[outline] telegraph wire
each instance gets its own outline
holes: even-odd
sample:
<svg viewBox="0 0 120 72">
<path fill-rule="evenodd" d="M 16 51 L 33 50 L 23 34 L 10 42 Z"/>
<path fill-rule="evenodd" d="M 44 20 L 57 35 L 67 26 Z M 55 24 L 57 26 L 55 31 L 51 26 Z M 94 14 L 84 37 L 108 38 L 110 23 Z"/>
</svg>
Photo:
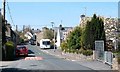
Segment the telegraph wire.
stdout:
<svg viewBox="0 0 120 72">
<path fill-rule="evenodd" d="M 11 12 L 8 2 L 7 3 L 6 1 L 8 10 L 10 17 L 10 18 L 12 22 L 13 26 L 15 26 L 11 13 Z"/>
</svg>

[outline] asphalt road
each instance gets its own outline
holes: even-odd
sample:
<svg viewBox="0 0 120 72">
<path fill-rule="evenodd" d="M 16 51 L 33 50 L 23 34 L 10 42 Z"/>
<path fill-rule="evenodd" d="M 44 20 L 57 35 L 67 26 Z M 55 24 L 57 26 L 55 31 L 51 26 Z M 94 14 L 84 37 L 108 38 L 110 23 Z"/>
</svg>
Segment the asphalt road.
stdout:
<svg viewBox="0 0 120 72">
<path fill-rule="evenodd" d="M 42 71 L 46 72 L 43 70 L 91 70 L 89 71 L 93 70 L 89 68 L 81 65 L 75 62 L 66 60 L 61 58 L 58 58 L 54 56 L 47 54 L 41 51 L 40 48 L 33 45 L 27 45 L 27 46 L 29 49 L 29 53 L 28 57 L 22 57 L 19 59 L 15 61 L 10 65 L 2 68 L 3 70 L 1 71 L 6 72 L 8 72 L 6 71 L 10 72 L 11 69 L 12 72 L 23 71 L 21 72 L 25 71 L 32 72 L 30 71 L 36 72 L 34 71 L 38 72 L 36 71 Z"/>
</svg>

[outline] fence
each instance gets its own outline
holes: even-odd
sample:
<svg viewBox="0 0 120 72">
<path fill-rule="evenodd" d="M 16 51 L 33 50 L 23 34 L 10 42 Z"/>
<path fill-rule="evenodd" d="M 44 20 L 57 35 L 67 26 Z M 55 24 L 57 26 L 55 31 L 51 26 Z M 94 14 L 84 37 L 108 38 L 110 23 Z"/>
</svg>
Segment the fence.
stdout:
<svg viewBox="0 0 120 72">
<path fill-rule="evenodd" d="M 102 62 L 106 63 L 111 66 L 113 62 L 113 53 L 108 51 L 96 51 L 94 52 L 95 54 L 95 59 Z"/>
<path fill-rule="evenodd" d="M 95 51 L 96 58 L 99 62 L 100 61 L 104 62 L 104 51 Z"/>
<path fill-rule="evenodd" d="M 95 43 L 95 53 L 96 59 L 100 61 L 104 61 L 104 41 L 102 40 L 96 40 Z"/>
<path fill-rule="evenodd" d="M 113 59 L 113 53 L 108 51 L 105 51 L 104 58 L 105 63 L 108 63 L 106 64 L 112 65 Z"/>
</svg>

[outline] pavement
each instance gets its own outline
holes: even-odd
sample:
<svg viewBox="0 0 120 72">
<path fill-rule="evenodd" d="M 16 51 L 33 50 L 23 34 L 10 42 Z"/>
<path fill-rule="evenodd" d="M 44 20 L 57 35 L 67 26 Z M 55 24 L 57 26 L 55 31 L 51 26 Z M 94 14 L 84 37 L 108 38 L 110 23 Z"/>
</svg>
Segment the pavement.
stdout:
<svg viewBox="0 0 120 72">
<path fill-rule="evenodd" d="M 55 56 L 66 59 L 72 61 L 79 63 L 80 65 L 88 67 L 94 70 L 112 70 L 110 65 L 108 65 L 102 62 L 95 60 L 90 60 L 80 59 L 80 60 L 72 58 L 73 57 L 76 55 L 72 56 L 69 56 L 64 53 L 59 49 L 57 49 L 56 48 L 55 53 L 53 49 L 48 49 L 46 50 L 40 50 L 42 51 Z M 71 57 L 71 58 L 70 59 L 70 57 Z"/>
<path fill-rule="evenodd" d="M 12 61 L 0 61 L 0 68 L 3 67 L 5 67 L 11 64 L 12 63 L 14 62 Z"/>
</svg>

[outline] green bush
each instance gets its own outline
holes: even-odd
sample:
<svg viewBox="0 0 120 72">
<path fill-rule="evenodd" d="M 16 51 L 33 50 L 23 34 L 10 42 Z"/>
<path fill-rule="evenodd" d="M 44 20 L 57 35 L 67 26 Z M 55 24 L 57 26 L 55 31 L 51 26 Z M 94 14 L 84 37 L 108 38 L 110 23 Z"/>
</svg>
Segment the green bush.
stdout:
<svg viewBox="0 0 120 72">
<path fill-rule="evenodd" d="M 120 51 L 119 50 L 115 50 L 111 52 L 114 54 L 120 55 Z"/>
<path fill-rule="evenodd" d="M 82 54 L 88 56 L 92 55 L 93 53 L 93 51 L 91 50 L 83 50 Z"/>
<path fill-rule="evenodd" d="M 14 56 L 14 43 L 11 41 L 9 41 L 5 43 L 6 49 L 6 59 L 9 60 L 13 60 Z"/>
<path fill-rule="evenodd" d="M 24 43 L 24 39 L 20 38 L 20 42 L 19 40 L 20 43 Z"/>
<path fill-rule="evenodd" d="M 79 52 L 78 50 L 79 54 L 83 54 L 84 50 L 83 48 L 80 48 Z"/>
<path fill-rule="evenodd" d="M 74 53 L 78 50 L 72 50 L 72 53 Z"/>
<path fill-rule="evenodd" d="M 67 48 L 68 49 L 67 43 L 66 42 L 62 42 L 60 46 L 61 46 L 61 50 L 67 52 L 68 52 Z"/>
<path fill-rule="evenodd" d="M 120 64 L 120 57 L 118 57 L 118 64 Z"/>
<path fill-rule="evenodd" d="M 71 50 L 67 48 L 66 50 L 65 48 L 66 52 L 71 53 L 73 51 Z"/>
<path fill-rule="evenodd" d="M 79 54 L 79 50 L 76 50 L 76 53 Z"/>
<path fill-rule="evenodd" d="M 68 52 L 71 53 L 75 53 L 75 50 L 71 49 L 68 49 Z"/>
</svg>

